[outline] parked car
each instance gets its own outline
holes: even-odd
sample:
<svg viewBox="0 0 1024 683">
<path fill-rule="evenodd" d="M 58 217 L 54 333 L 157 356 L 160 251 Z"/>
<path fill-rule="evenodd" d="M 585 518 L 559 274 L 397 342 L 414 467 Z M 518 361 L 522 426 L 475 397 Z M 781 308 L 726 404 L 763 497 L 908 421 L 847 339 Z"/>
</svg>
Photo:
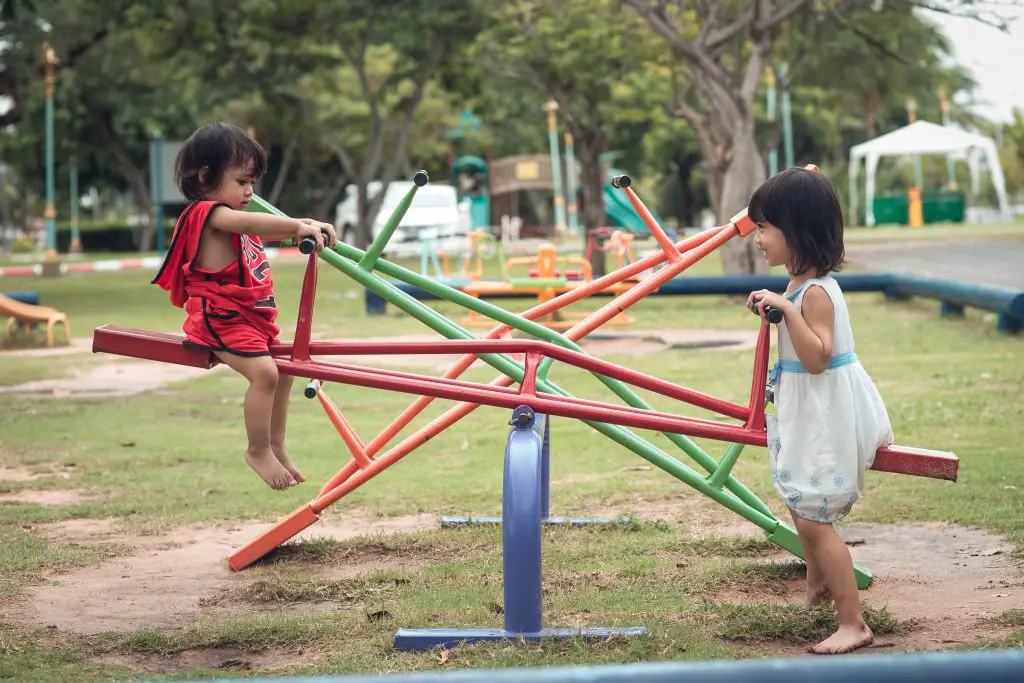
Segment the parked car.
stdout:
<svg viewBox="0 0 1024 683">
<path fill-rule="evenodd" d="M 419 242 L 423 233 L 427 232 L 440 239 L 466 235 L 470 230 L 469 204 L 459 205 L 456 189 L 452 186 L 441 184 L 429 184 L 418 189 L 413 201 L 388 243 L 392 247 Z M 355 244 L 357 220 L 357 190 L 355 185 L 349 185 L 346 194 L 336 207 L 335 226 L 339 240 L 351 245 Z M 389 184 L 381 208 L 373 225 L 371 239 L 378 235 L 402 198 L 414 184 L 410 181 L 395 181 Z M 380 181 L 373 181 L 368 186 L 368 198 L 372 199 L 381 189 Z"/>
</svg>

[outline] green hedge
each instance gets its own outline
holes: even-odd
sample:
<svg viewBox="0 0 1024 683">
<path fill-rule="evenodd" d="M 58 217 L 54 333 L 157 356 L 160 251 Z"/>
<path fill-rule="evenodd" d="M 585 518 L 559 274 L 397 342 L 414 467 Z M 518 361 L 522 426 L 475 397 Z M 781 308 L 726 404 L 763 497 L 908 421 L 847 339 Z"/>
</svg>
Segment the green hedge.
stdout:
<svg viewBox="0 0 1024 683">
<path fill-rule="evenodd" d="M 81 224 L 79 228 L 79 234 L 84 252 L 131 252 L 138 251 L 137 236 L 141 237 L 143 227 L 132 227 L 119 222 L 98 222 Z M 66 253 L 71 241 L 71 228 L 65 223 L 57 223 L 57 248 L 59 252 Z M 165 225 L 164 229 L 165 239 L 165 245 L 169 245 L 174 227 L 173 223 Z M 153 249 L 156 245 L 155 236 Z"/>
</svg>

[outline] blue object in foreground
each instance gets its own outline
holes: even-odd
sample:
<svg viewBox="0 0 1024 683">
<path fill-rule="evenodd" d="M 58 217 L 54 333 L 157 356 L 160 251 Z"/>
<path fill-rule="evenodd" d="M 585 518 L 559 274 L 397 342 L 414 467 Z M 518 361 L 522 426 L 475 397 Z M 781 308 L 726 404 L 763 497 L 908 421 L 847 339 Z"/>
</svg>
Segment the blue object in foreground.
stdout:
<svg viewBox="0 0 1024 683">
<path fill-rule="evenodd" d="M 1017 681 L 1024 670 L 1024 649 L 1007 649 L 951 652 L 918 653 L 903 655 L 862 654 L 851 656 L 755 659 L 703 662 L 674 662 L 615 665 L 518 668 L 498 670 L 487 669 L 382 675 L 294 678 L 274 678 L 274 683 L 765 683 L 790 683 L 808 681 L 816 683 L 974 683 L 978 681 Z"/>
</svg>

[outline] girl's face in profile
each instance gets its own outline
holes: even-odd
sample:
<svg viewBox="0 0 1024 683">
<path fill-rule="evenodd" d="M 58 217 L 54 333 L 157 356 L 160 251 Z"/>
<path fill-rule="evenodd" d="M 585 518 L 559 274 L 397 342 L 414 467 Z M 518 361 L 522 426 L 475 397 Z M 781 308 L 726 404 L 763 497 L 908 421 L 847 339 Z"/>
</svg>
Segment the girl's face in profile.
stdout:
<svg viewBox="0 0 1024 683">
<path fill-rule="evenodd" d="M 769 267 L 780 266 L 788 266 L 790 262 L 790 251 L 782 231 L 769 222 L 757 223 L 757 229 L 754 236 L 755 243 L 762 252 L 765 262 Z"/>
</svg>

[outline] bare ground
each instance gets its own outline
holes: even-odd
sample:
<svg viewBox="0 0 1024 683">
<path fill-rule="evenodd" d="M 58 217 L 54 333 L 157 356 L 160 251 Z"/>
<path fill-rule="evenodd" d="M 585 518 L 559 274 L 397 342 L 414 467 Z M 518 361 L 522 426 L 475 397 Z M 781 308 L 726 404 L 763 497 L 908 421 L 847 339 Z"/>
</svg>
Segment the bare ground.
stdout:
<svg viewBox="0 0 1024 683">
<path fill-rule="evenodd" d="M 217 596 L 268 571 L 262 566 L 234 574 L 225 563 L 226 555 L 267 527 L 251 523 L 181 528 L 165 535 L 139 536 L 123 531 L 115 520 L 78 520 L 39 527 L 49 537 L 75 543 L 118 542 L 136 547 L 136 553 L 92 566 L 46 577 L 45 585 L 29 589 L 14 603 L 1 606 L 12 622 L 31 628 L 49 628 L 83 634 L 151 628 L 183 628 L 198 619 L 259 612 L 259 605 L 218 604 Z M 1001 635 L 1008 630 L 993 623 L 992 618 L 1009 609 L 1024 609 L 1024 579 L 1010 557 L 1011 544 L 984 531 L 949 525 L 885 525 L 849 524 L 841 527 L 856 561 L 872 570 L 875 583 L 861 595 L 863 602 L 876 608 L 883 607 L 914 626 L 907 634 L 880 638 L 875 646 L 900 651 L 943 649 L 953 644 Z M 741 520 L 711 516 L 693 495 L 665 500 L 643 501 L 591 511 L 598 517 L 631 512 L 636 518 L 682 525 L 697 535 L 759 535 L 758 529 Z M 300 538 L 323 537 L 342 539 L 365 535 L 436 530 L 439 521 L 433 514 L 377 519 L 350 511 L 308 529 Z M 424 564 L 421 558 L 370 553 L 347 558 L 344 566 L 326 578 L 351 578 L 371 571 Z M 710 597 L 720 602 L 801 604 L 803 585 L 787 581 L 785 594 L 732 591 Z M 298 604 L 284 611 L 307 613 L 359 608 L 328 602 Z M 789 561 L 789 555 L 778 553 L 758 559 L 765 561 Z M 801 648 L 778 646 L 778 654 L 800 654 Z"/>
</svg>

